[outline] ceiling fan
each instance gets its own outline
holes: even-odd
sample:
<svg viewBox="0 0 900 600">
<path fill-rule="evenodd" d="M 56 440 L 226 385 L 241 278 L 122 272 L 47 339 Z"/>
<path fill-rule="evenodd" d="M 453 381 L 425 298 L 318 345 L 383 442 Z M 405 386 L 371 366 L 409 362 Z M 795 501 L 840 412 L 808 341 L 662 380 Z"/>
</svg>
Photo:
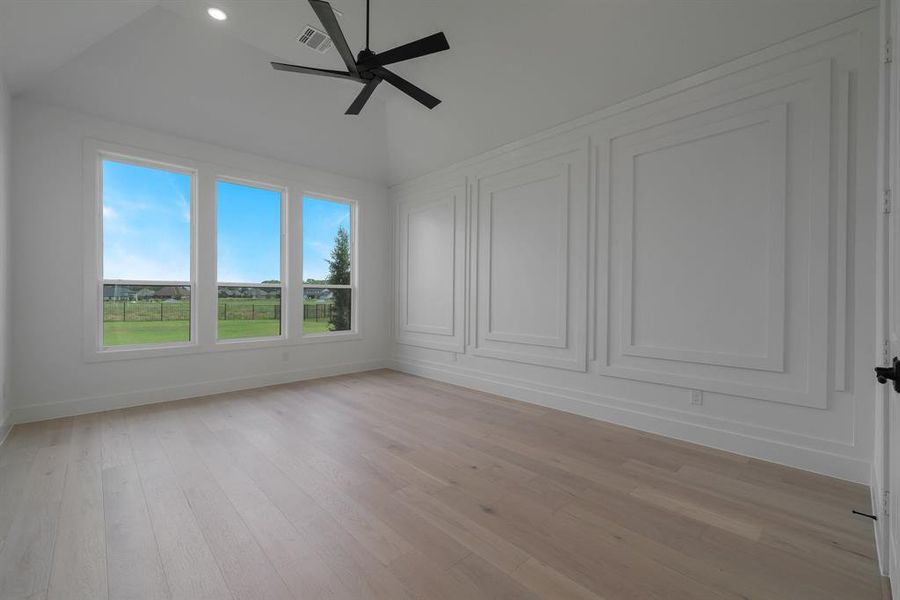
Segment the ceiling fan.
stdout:
<svg viewBox="0 0 900 600">
<path fill-rule="evenodd" d="M 444 33 L 440 32 L 381 53 L 372 52 L 369 47 L 369 0 L 366 1 L 366 48 L 360 52 L 355 60 L 338 22 L 334 10 L 326 0 L 308 0 L 347 67 L 347 71 L 324 69 L 275 62 L 271 63 L 273 68 L 277 70 L 325 76 L 356 81 L 365 85 L 344 114 L 358 115 L 376 88 L 382 81 L 386 81 L 430 109 L 438 105 L 441 101 L 383 66 L 450 49 Z"/>
</svg>

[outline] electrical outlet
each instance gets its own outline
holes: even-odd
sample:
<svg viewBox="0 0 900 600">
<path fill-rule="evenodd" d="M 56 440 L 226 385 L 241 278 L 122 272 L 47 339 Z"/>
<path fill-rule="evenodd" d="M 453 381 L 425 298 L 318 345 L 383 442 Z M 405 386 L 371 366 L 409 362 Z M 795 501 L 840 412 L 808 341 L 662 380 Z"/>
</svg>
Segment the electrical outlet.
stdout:
<svg viewBox="0 0 900 600">
<path fill-rule="evenodd" d="M 691 404 L 694 405 L 699 406 L 703 404 L 703 398 L 702 391 L 698 390 L 691 390 Z"/>
<path fill-rule="evenodd" d="M 452 362 L 457 362 L 458 360 L 458 354 L 455 352 L 451 352 L 449 356 L 449 361 Z"/>
<path fill-rule="evenodd" d="M 282 361 L 284 362 L 288 362 L 290 358 L 290 354 L 289 351 L 283 351 L 281 357 Z"/>
</svg>

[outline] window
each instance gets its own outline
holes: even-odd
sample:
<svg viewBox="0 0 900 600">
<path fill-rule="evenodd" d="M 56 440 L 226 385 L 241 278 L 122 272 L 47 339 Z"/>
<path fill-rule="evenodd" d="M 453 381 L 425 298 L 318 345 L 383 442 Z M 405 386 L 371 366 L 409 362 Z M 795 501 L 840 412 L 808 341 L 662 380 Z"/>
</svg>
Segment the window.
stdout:
<svg viewBox="0 0 900 600">
<path fill-rule="evenodd" d="M 303 334 L 310 335 L 353 330 L 354 313 L 352 309 L 353 293 L 353 255 L 352 206 L 348 203 L 309 197 L 303 197 Z"/>
<path fill-rule="evenodd" d="M 282 336 L 282 277 L 281 272 L 282 240 L 282 190 L 228 181 L 216 181 L 218 302 L 218 340 L 273 337 Z"/>
<path fill-rule="evenodd" d="M 84 233 L 89 243 L 84 247 L 85 277 L 83 288 L 83 345 L 85 361 L 105 361 L 335 342 L 359 338 L 359 302 L 356 257 L 357 207 L 355 201 L 300 192 L 310 183 L 293 179 L 276 164 L 271 173 L 255 173 L 189 156 L 175 157 L 88 138 L 84 143 Z"/>
<path fill-rule="evenodd" d="M 192 337 L 192 216 L 194 176 L 191 171 L 115 159 L 102 158 L 101 163 L 102 251 L 101 277 L 102 323 L 102 347 L 189 343 Z"/>
</svg>

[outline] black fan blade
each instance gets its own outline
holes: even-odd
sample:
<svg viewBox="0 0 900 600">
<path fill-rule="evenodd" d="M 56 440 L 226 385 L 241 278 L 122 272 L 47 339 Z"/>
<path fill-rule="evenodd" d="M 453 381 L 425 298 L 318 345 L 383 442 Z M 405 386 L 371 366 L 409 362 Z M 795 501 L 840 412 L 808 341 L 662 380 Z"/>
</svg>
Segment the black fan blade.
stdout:
<svg viewBox="0 0 900 600">
<path fill-rule="evenodd" d="M 360 61 L 358 66 L 369 68 L 391 64 L 450 49 L 444 33 L 440 32 L 424 38 L 366 58 Z"/>
<path fill-rule="evenodd" d="M 306 74 L 320 75 L 344 79 L 358 80 L 359 78 L 348 72 L 308 67 L 276 62 L 270 63 L 274 69 L 282 71 L 294 72 Z"/>
<path fill-rule="evenodd" d="M 316 13 L 323 26 L 330 37 L 334 46 L 337 50 L 346 65 L 349 72 L 355 75 L 358 71 L 354 57 L 345 38 L 339 23 L 335 14 L 329 3 L 323 0 L 309 0 L 310 4 Z"/>
<path fill-rule="evenodd" d="M 405 79 L 382 67 L 377 67 L 371 71 L 377 76 L 383 79 L 430 109 L 438 105 L 441 101 Z"/>
<path fill-rule="evenodd" d="M 344 114 L 351 115 L 358 115 L 371 96 L 375 89 L 383 79 L 376 77 L 367 82 L 356 98 Z"/>
</svg>

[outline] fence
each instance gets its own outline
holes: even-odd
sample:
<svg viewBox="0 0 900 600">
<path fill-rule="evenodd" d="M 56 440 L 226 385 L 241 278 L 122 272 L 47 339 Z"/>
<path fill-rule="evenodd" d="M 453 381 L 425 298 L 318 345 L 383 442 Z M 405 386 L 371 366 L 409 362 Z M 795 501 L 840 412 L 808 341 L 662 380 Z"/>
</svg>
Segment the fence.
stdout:
<svg viewBox="0 0 900 600">
<path fill-rule="evenodd" d="M 160 302 L 150 301 L 124 302 L 106 301 L 103 306 L 103 318 L 104 322 L 117 321 L 173 321 L 190 320 L 190 302 Z"/>
<path fill-rule="evenodd" d="M 107 322 L 118 321 L 190 321 L 190 302 L 156 302 L 152 301 L 128 302 L 106 301 L 103 307 L 103 320 Z M 218 308 L 218 320 L 281 320 L 281 305 L 272 303 L 220 302 Z M 334 311 L 334 303 L 305 304 L 303 308 L 304 320 L 311 321 L 330 321 Z"/>
<path fill-rule="evenodd" d="M 334 311 L 334 303 L 324 303 L 320 304 L 304 304 L 304 321 L 330 321 Z"/>
<path fill-rule="evenodd" d="M 218 320 L 281 320 L 281 304 L 257 304 L 240 302 L 242 303 L 220 303 L 218 309 Z"/>
</svg>

